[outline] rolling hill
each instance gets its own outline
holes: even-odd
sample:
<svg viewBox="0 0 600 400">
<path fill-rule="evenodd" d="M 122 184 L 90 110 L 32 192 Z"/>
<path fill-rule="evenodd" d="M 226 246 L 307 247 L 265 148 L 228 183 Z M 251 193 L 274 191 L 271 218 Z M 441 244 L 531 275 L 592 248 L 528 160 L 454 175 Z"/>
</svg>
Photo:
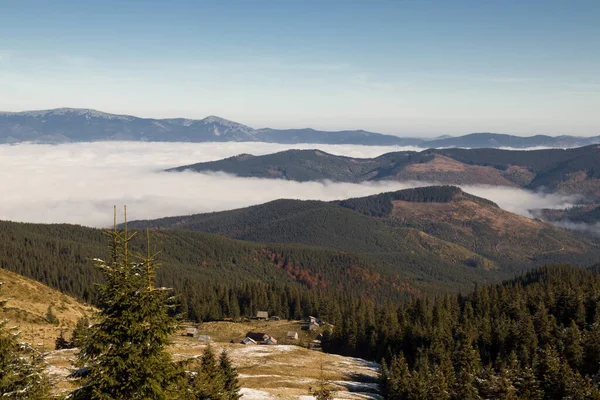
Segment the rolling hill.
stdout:
<svg viewBox="0 0 600 400">
<path fill-rule="evenodd" d="M 130 229 L 161 228 L 151 231 L 153 244 L 161 253 L 162 268 L 158 269 L 158 284 L 171 287 L 185 299 L 182 306 L 192 320 L 221 315 L 213 307 L 228 286 L 243 292 L 259 285 L 270 285 L 280 291 L 295 291 L 317 293 L 340 293 L 370 299 L 399 299 L 416 293 L 467 290 L 476 282 L 496 282 L 537 265 L 555 262 L 567 262 L 583 266 L 595 264 L 600 255 L 600 250 L 596 242 L 542 222 L 517 216 L 499 209 L 494 203 L 468 194 L 455 187 L 430 187 L 333 202 L 281 200 L 240 210 L 150 221 L 130 222 Z M 102 280 L 89 259 L 107 257 L 106 237 L 101 230 L 72 225 L 53 225 L 0 222 L 0 268 L 15 272 L 92 303 L 97 300 L 93 284 Z M 144 238 L 139 236 L 133 244 L 142 254 L 146 247 Z"/>
<path fill-rule="evenodd" d="M 302 143 L 417 146 L 425 148 L 454 147 L 480 148 L 485 147 L 508 147 L 523 148 L 540 146 L 565 148 L 600 143 L 600 137 L 546 136 L 519 137 L 511 135 L 490 133 L 477 133 L 456 137 L 442 136 L 432 140 L 416 138 L 407 138 L 361 130 L 325 131 L 308 128 L 294 129 L 274 129 L 268 128 L 256 129 L 212 115 L 200 120 L 181 118 L 156 119 L 114 114 L 88 109 L 59 108 L 48 110 L 13 112 L 0 112 L 0 143 L 15 143 L 31 141 L 41 143 L 55 143 L 118 140 L 171 142 L 205 142 L 254 141 L 289 144 Z"/>
<path fill-rule="evenodd" d="M 402 255 L 419 254 L 428 259 L 437 257 L 455 265 L 467 265 L 487 269 L 507 270 L 553 261 L 578 260 L 591 263 L 589 255 L 597 253 L 597 243 L 544 222 L 519 216 L 503 210 L 490 201 L 470 195 L 455 187 L 446 186 L 412 189 L 329 203 L 316 201 L 279 200 L 260 205 L 231 211 L 131 222 L 132 227 L 199 231 L 213 233 L 239 239 L 263 242 L 294 243 L 358 252 L 385 259 L 392 254 Z"/>
<path fill-rule="evenodd" d="M 219 171 L 243 177 L 252 177 L 282 179 L 298 181 L 327 180 L 343 182 L 357 182 L 386 180 L 405 181 L 410 180 L 451 184 L 480 184 L 510 186 L 587 196 L 600 199 L 600 146 L 593 145 L 574 149 L 556 149 L 525 151 L 517 151 L 494 149 L 431 149 L 420 152 L 399 152 L 387 153 L 373 159 L 363 159 L 337 156 L 318 150 L 291 150 L 262 156 L 242 155 L 217 161 L 193 164 L 170 169 L 171 172 L 192 171 L 198 172 Z"/>
</svg>

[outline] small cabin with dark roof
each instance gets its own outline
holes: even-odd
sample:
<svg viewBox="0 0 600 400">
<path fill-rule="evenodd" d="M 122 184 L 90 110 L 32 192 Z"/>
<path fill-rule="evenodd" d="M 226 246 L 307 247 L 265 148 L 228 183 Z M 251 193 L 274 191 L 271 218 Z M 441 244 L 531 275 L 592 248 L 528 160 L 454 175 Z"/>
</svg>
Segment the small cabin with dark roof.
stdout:
<svg viewBox="0 0 600 400">
<path fill-rule="evenodd" d="M 256 342 L 259 343 L 263 342 L 269 338 L 269 335 L 265 333 L 255 332 L 248 332 L 246 335 L 247 338 L 250 338 Z"/>
</svg>

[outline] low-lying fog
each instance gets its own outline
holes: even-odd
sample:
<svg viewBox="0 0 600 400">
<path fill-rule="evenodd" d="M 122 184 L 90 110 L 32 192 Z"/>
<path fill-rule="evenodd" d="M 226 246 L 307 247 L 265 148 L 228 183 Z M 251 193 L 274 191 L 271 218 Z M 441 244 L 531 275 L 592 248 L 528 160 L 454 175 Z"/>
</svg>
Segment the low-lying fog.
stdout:
<svg viewBox="0 0 600 400">
<path fill-rule="evenodd" d="M 292 145 L 257 143 L 168 143 L 103 142 L 54 145 L 23 144 L 15 145 L 0 145 L 0 179 L 3 191 L 0 201 L 0 219 L 27 222 L 58 223 L 65 222 L 98 227 L 107 226 L 112 222 L 112 205 L 128 205 L 129 219 L 144 219 L 223 210 L 258 204 L 281 198 L 331 200 L 362 196 L 430 184 L 425 182 L 387 182 L 358 184 L 323 182 L 302 183 L 278 180 L 240 178 L 224 174 L 164 173 L 163 169 L 197 162 L 215 160 L 243 153 L 265 154 L 292 148 L 319 149 L 334 154 L 356 157 L 374 157 L 390 151 L 420 150 L 415 148 L 391 146 L 323 145 L 310 144 Z M 507 210 L 529 216 L 528 209 L 567 207 L 572 200 L 563 196 L 539 194 L 517 189 L 477 186 L 463 186 L 464 191 L 492 200 Z"/>
</svg>

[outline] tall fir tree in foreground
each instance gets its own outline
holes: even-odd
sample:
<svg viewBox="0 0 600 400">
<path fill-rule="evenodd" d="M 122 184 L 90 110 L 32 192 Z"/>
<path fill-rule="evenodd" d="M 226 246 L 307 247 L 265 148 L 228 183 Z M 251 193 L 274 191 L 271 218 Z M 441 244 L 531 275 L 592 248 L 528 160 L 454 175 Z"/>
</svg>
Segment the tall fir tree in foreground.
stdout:
<svg viewBox="0 0 600 400">
<path fill-rule="evenodd" d="M 30 346 L 24 343 L 17 343 L 17 335 L 12 333 L 11 330 L 6 328 L 8 321 L 3 316 L 3 311 L 6 301 L 0 297 L 0 397 L 3 399 L 26 399 L 35 400 L 48 398 L 49 392 L 49 386 L 47 377 L 43 371 L 42 358 L 38 352 Z M 0 281 L 0 295 L 3 283 Z"/>
<path fill-rule="evenodd" d="M 81 347 L 77 363 L 88 368 L 89 372 L 81 383 L 81 387 L 72 393 L 73 399 L 164 399 L 179 398 L 184 367 L 174 362 L 165 348 L 170 342 L 169 336 L 176 331 L 176 320 L 169 315 L 170 292 L 166 289 L 154 287 L 156 260 L 156 254 L 151 254 L 148 240 L 148 254 L 144 257 L 134 257 L 129 245 L 135 235 L 127 232 L 126 217 L 124 230 L 118 232 L 115 218 L 115 228 L 107 232 L 110 239 L 111 256 L 108 261 L 94 259 L 95 266 L 102 272 L 105 284 L 99 285 L 100 311 L 96 318 L 96 323 L 87 330 L 85 337 L 81 339 Z"/>
</svg>

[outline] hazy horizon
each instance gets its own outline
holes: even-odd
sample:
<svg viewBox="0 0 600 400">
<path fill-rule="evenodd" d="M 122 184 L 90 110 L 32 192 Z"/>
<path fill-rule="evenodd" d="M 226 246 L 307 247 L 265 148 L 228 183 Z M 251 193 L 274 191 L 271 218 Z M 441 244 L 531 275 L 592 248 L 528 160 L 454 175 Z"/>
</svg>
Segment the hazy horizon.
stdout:
<svg viewBox="0 0 600 400">
<path fill-rule="evenodd" d="M 164 117 L 156 117 L 149 115 L 138 115 L 122 113 L 111 113 L 104 110 L 82 108 L 80 107 L 56 107 L 49 109 L 13 110 L 9 111 L 5 110 L 0 110 L 0 114 L 5 113 L 15 113 L 40 112 L 67 109 L 91 110 L 114 115 L 118 115 L 148 119 L 180 119 L 201 120 L 213 116 L 241 124 L 257 130 L 264 129 L 312 129 L 331 132 L 335 129 L 321 129 L 310 126 L 297 126 L 287 127 L 265 126 L 251 126 L 241 121 L 236 121 L 220 115 L 209 115 L 197 118 L 190 118 L 185 116 L 179 115 Z M 458 137 L 460 136 L 478 133 L 504 134 L 525 137 L 530 137 L 538 135 L 542 135 L 554 137 L 562 136 L 564 134 L 533 133 L 529 134 L 514 134 L 510 132 L 493 132 L 489 131 L 471 132 L 467 132 L 451 135 L 440 133 L 425 135 L 418 135 L 384 132 L 378 132 L 358 127 L 343 130 L 349 131 L 365 131 L 396 136 L 404 138 L 410 138 L 433 139 L 444 136 Z M 501 149 L 516 150 L 536 150 L 549 148 L 542 146 L 530 148 L 518 148 L 500 147 Z M 579 137 L 591 137 L 600 136 L 600 132 L 597 134 L 586 135 L 572 134 L 568 134 L 568 136 Z M 415 149 L 420 148 L 417 145 Z"/>
</svg>

